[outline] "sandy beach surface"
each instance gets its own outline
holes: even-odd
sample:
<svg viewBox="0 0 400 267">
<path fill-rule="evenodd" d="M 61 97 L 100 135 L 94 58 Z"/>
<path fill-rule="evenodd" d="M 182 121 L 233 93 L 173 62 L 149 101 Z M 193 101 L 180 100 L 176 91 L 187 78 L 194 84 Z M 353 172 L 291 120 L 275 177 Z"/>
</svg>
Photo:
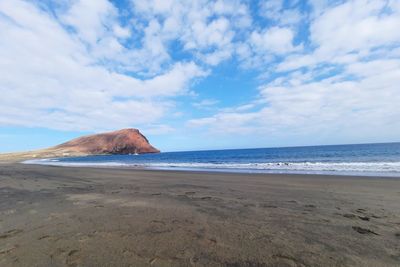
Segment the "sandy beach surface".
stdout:
<svg viewBox="0 0 400 267">
<path fill-rule="evenodd" d="M 247 174 L 134 170 L 130 169 L 74 168 L 2 163 L 0 167 L 0 266 L 342 266 L 400 266 L 400 178 L 393 178 L 299 175 Z"/>
</svg>

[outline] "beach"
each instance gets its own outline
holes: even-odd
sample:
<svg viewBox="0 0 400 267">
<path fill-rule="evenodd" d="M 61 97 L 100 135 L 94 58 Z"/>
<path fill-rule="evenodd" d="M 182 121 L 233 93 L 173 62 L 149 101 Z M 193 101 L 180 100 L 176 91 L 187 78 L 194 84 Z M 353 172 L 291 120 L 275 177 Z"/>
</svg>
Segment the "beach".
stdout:
<svg viewBox="0 0 400 267">
<path fill-rule="evenodd" d="M 14 163 L 0 163 L 0 266 L 400 266 L 400 178 L 321 175 L 259 174 L 234 173 L 189 172 L 104 168 L 43 166 Z"/>
</svg>

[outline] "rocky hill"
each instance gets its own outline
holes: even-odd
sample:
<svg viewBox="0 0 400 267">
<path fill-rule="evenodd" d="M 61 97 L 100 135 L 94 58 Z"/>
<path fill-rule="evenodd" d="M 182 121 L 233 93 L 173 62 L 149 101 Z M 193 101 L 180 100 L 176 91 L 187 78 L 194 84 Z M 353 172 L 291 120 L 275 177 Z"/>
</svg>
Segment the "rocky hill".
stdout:
<svg viewBox="0 0 400 267">
<path fill-rule="evenodd" d="M 132 154 L 155 153 L 159 153 L 160 151 L 152 146 L 144 135 L 140 133 L 140 131 L 136 129 L 124 129 L 116 131 L 91 135 L 80 137 L 59 145 L 45 149 L 26 152 L 4 154 L 0 155 L 0 160 L 5 161 L 11 161 L 38 158 L 65 157 L 72 156 L 100 155 L 109 154 Z"/>
<path fill-rule="evenodd" d="M 82 153 L 91 155 L 100 154 L 131 154 L 154 153 L 159 153 L 160 151 L 155 148 L 148 142 L 147 138 L 136 129 L 124 129 L 116 131 L 92 135 L 81 137 L 59 145 L 54 147 L 55 150 L 63 150 L 68 153 Z"/>
</svg>

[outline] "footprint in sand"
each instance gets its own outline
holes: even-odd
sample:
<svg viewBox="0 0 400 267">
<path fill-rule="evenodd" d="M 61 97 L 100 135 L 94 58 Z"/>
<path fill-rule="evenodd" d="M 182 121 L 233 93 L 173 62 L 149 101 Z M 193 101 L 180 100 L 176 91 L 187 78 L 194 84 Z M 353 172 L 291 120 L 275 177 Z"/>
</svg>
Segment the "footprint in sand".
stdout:
<svg viewBox="0 0 400 267">
<path fill-rule="evenodd" d="M 358 216 L 358 218 L 364 221 L 370 221 L 370 218 L 366 216 Z"/>
<path fill-rule="evenodd" d="M 361 216 L 353 214 L 343 214 L 343 217 L 351 219 L 355 219 L 357 218 L 364 221 L 370 221 L 370 218 L 367 216 Z"/>
<path fill-rule="evenodd" d="M 51 237 L 48 235 L 44 235 L 40 237 L 39 236 L 38 240 L 41 240 L 46 239 Z"/>
<path fill-rule="evenodd" d="M 343 217 L 351 219 L 355 219 L 356 217 L 356 215 L 352 214 L 343 214 Z"/>
<path fill-rule="evenodd" d="M 364 209 L 360 208 L 356 210 L 356 212 L 360 213 L 364 213 L 367 211 Z"/>
<path fill-rule="evenodd" d="M 14 246 L 10 246 L 0 250 L 0 255 L 8 254 L 9 253 L 13 251 L 19 247 L 18 245 L 12 245 Z"/>
<path fill-rule="evenodd" d="M 380 235 L 375 232 L 371 230 L 357 226 L 353 226 L 352 229 L 361 234 L 366 234 L 370 235 L 371 234 L 376 235 Z"/>
<path fill-rule="evenodd" d="M 157 258 L 153 258 L 149 260 L 149 264 L 152 265 L 157 261 Z"/>
<path fill-rule="evenodd" d="M 66 262 L 67 266 L 74 267 L 74 266 L 78 266 L 80 259 L 79 254 L 79 250 L 75 249 L 69 251 L 67 255 Z"/>
<path fill-rule="evenodd" d="M 312 204 L 306 204 L 308 205 L 304 205 L 304 210 L 307 211 L 312 211 L 316 209 L 316 206 Z"/>
<path fill-rule="evenodd" d="M 1 234 L 0 237 L 0 239 L 4 239 L 7 238 L 12 237 L 24 231 L 20 229 L 13 229 L 11 230 L 10 230 Z"/>
<path fill-rule="evenodd" d="M 217 240 L 214 238 L 209 238 L 208 241 L 212 244 L 217 244 Z"/>
</svg>

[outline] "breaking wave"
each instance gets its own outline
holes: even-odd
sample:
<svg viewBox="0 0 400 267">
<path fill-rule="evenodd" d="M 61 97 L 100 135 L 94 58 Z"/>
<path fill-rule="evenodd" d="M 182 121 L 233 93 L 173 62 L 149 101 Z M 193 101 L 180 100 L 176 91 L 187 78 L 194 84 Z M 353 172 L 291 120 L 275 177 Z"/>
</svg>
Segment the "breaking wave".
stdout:
<svg viewBox="0 0 400 267">
<path fill-rule="evenodd" d="M 23 162 L 29 164 L 38 164 L 60 166 L 70 166 L 81 167 L 85 166 L 102 167 L 127 167 L 142 168 L 159 169 L 206 170 L 249 171 L 287 173 L 338 173 L 359 173 L 368 175 L 368 173 L 379 174 L 385 174 L 400 175 L 400 162 L 276 162 L 254 163 L 205 163 L 187 162 L 173 163 L 163 162 L 141 163 L 117 162 L 113 161 L 107 162 L 65 162 L 54 159 L 42 159 L 40 160 L 30 160 Z"/>
</svg>

